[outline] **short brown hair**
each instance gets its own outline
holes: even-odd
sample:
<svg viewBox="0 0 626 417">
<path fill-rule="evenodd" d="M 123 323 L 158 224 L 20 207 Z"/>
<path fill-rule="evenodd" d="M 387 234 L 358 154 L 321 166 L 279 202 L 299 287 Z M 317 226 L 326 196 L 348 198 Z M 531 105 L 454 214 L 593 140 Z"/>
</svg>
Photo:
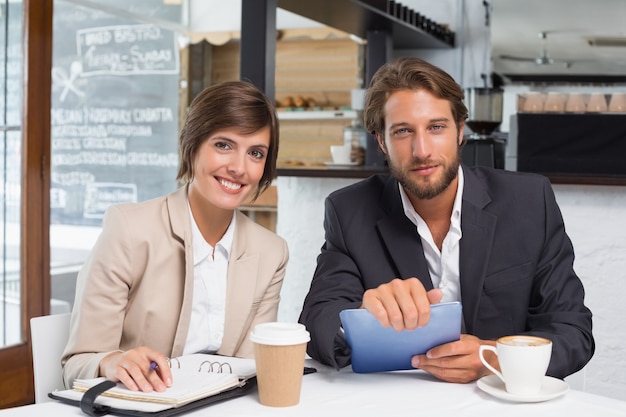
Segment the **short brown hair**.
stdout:
<svg viewBox="0 0 626 417">
<path fill-rule="evenodd" d="M 461 123 L 468 118 L 468 110 L 464 103 L 464 94 L 462 89 L 450 75 L 441 69 L 419 58 L 403 57 L 389 63 L 384 64 L 373 76 L 365 95 L 363 115 L 366 129 L 373 134 L 379 134 L 384 136 L 385 124 L 385 114 L 384 107 L 390 95 L 396 92 L 406 90 L 417 90 L 424 89 L 440 99 L 444 99 L 450 102 L 453 117 L 458 130 Z"/>
<path fill-rule="evenodd" d="M 270 143 L 263 173 L 257 190 L 254 196 L 255 199 L 266 189 L 270 186 L 276 174 L 276 164 L 279 142 L 279 127 L 275 107 L 266 95 L 251 83 L 243 81 L 227 81 L 207 87 L 196 96 L 189 107 L 185 123 L 181 131 L 179 139 L 179 167 L 177 179 L 182 185 L 188 183 L 194 178 L 193 164 L 201 145 L 215 132 L 225 129 L 233 129 L 243 135 L 254 134 L 267 126 L 270 131 Z"/>
</svg>

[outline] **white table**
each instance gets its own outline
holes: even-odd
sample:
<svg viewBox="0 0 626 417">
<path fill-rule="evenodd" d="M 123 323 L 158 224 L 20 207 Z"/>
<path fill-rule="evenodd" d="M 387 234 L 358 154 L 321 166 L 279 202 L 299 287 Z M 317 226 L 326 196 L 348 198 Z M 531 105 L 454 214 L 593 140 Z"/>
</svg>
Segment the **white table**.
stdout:
<svg viewBox="0 0 626 417">
<path fill-rule="evenodd" d="M 439 417 L 488 416 L 503 415 L 525 417 L 530 415 L 543 416 L 626 416 L 626 402 L 570 389 L 564 396 L 549 401 L 537 403 L 516 403 L 499 400 L 481 391 L 475 383 L 457 384 L 442 382 L 421 371 L 410 371 L 374 374 L 357 374 L 346 368 L 339 371 L 308 361 L 307 365 L 316 367 L 319 372 L 304 376 L 300 404 L 292 407 L 276 408 L 259 405 L 257 393 L 220 403 L 186 414 L 188 416 L 295 416 L 327 417 L 341 415 L 375 416 L 388 415 L 435 415 Z M 44 416 L 48 417 L 85 416 L 79 408 L 55 402 L 46 402 L 12 409 L 0 410 L 0 417 L 25 416 Z"/>
</svg>

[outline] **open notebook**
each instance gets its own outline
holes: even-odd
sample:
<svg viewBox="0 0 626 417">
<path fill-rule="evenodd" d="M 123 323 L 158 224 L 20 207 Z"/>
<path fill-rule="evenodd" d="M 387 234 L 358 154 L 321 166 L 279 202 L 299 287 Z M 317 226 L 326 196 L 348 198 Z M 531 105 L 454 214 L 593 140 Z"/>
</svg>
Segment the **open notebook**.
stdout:
<svg viewBox="0 0 626 417">
<path fill-rule="evenodd" d="M 423 354 L 433 347 L 452 341 L 459 340 L 461 326 L 462 310 L 460 302 L 449 302 L 431 305 L 431 316 L 429 322 L 425 327 L 397 332 L 391 327 L 383 327 L 373 315 L 367 309 L 350 309 L 340 312 L 340 317 L 345 334 L 347 342 L 351 349 L 351 360 L 353 372 L 360 373 L 415 369 L 411 365 L 411 356 Z"/>
<path fill-rule="evenodd" d="M 173 385 L 163 392 L 140 392 L 128 390 L 123 384 L 118 383 L 100 394 L 95 401 L 96 405 L 112 408 L 107 412 L 125 415 L 173 415 L 177 412 L 161 413 L 166 410 L 178 409 L 196 402 L 203 406 L 211 402 L 246 394 L 255 384 L 256 367 L 255 360 L 204 354 L 192 354 L 170 359 L 170 366 L 173 377 Z M 75 379 L 72 389 L 52 392 L 49 397 L 56 399 L 80 405 L 84 393 L 89 389 L 104 382 L 104 377 L 89 379 Z M 204 399 L 208 401 L 198 401 Z"/>
</svg>

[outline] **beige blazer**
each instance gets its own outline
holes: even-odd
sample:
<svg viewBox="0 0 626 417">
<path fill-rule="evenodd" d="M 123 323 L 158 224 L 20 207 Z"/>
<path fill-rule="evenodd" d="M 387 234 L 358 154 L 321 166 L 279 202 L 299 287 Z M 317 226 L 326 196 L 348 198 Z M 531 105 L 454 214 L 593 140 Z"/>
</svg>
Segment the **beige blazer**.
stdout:
<svg viewBox="0 0 626 417">
<path fill-rule="evenodd" d="M 145 345 L 158 351 L 171 358 L 182 354 L 189 328 L 193 290 L 193 260 L 192 237 L 186 186 L 168 195 L 144 202 L 111 206 L 105 214 L 102 231 L 77 279 L 76 296 L 71 319 L 69 339 L 62 358 L 63 375 L 66 386 L 70 387 L 74 378 L 89 378 L 97 375 L 100 360 L 113 351 L 122 351 Z M 254 350 L 248 334 L 258 322 L 276 321 L 281 288 L 288 259 L 288 248 L 284 240 L 236 211 L 236 228 L 228 268 L 224 337 L 218 353 L 229 356 L 252 357 Z"/>
</svg>

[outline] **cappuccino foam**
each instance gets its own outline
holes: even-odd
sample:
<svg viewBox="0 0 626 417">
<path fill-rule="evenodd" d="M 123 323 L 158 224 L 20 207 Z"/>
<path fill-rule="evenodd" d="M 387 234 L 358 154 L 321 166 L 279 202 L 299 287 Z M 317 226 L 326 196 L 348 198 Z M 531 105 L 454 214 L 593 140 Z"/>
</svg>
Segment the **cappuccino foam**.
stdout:
<svg viewBox="0 0 626 417">
<path fill-rule="evenodd" d="M 522 336 L 508 336 L 498 339 L 498 343 L 511 346 L 542 346 L 550 343 L 550 340 L 541 337 L 533 336 Z"/>
</svg>

